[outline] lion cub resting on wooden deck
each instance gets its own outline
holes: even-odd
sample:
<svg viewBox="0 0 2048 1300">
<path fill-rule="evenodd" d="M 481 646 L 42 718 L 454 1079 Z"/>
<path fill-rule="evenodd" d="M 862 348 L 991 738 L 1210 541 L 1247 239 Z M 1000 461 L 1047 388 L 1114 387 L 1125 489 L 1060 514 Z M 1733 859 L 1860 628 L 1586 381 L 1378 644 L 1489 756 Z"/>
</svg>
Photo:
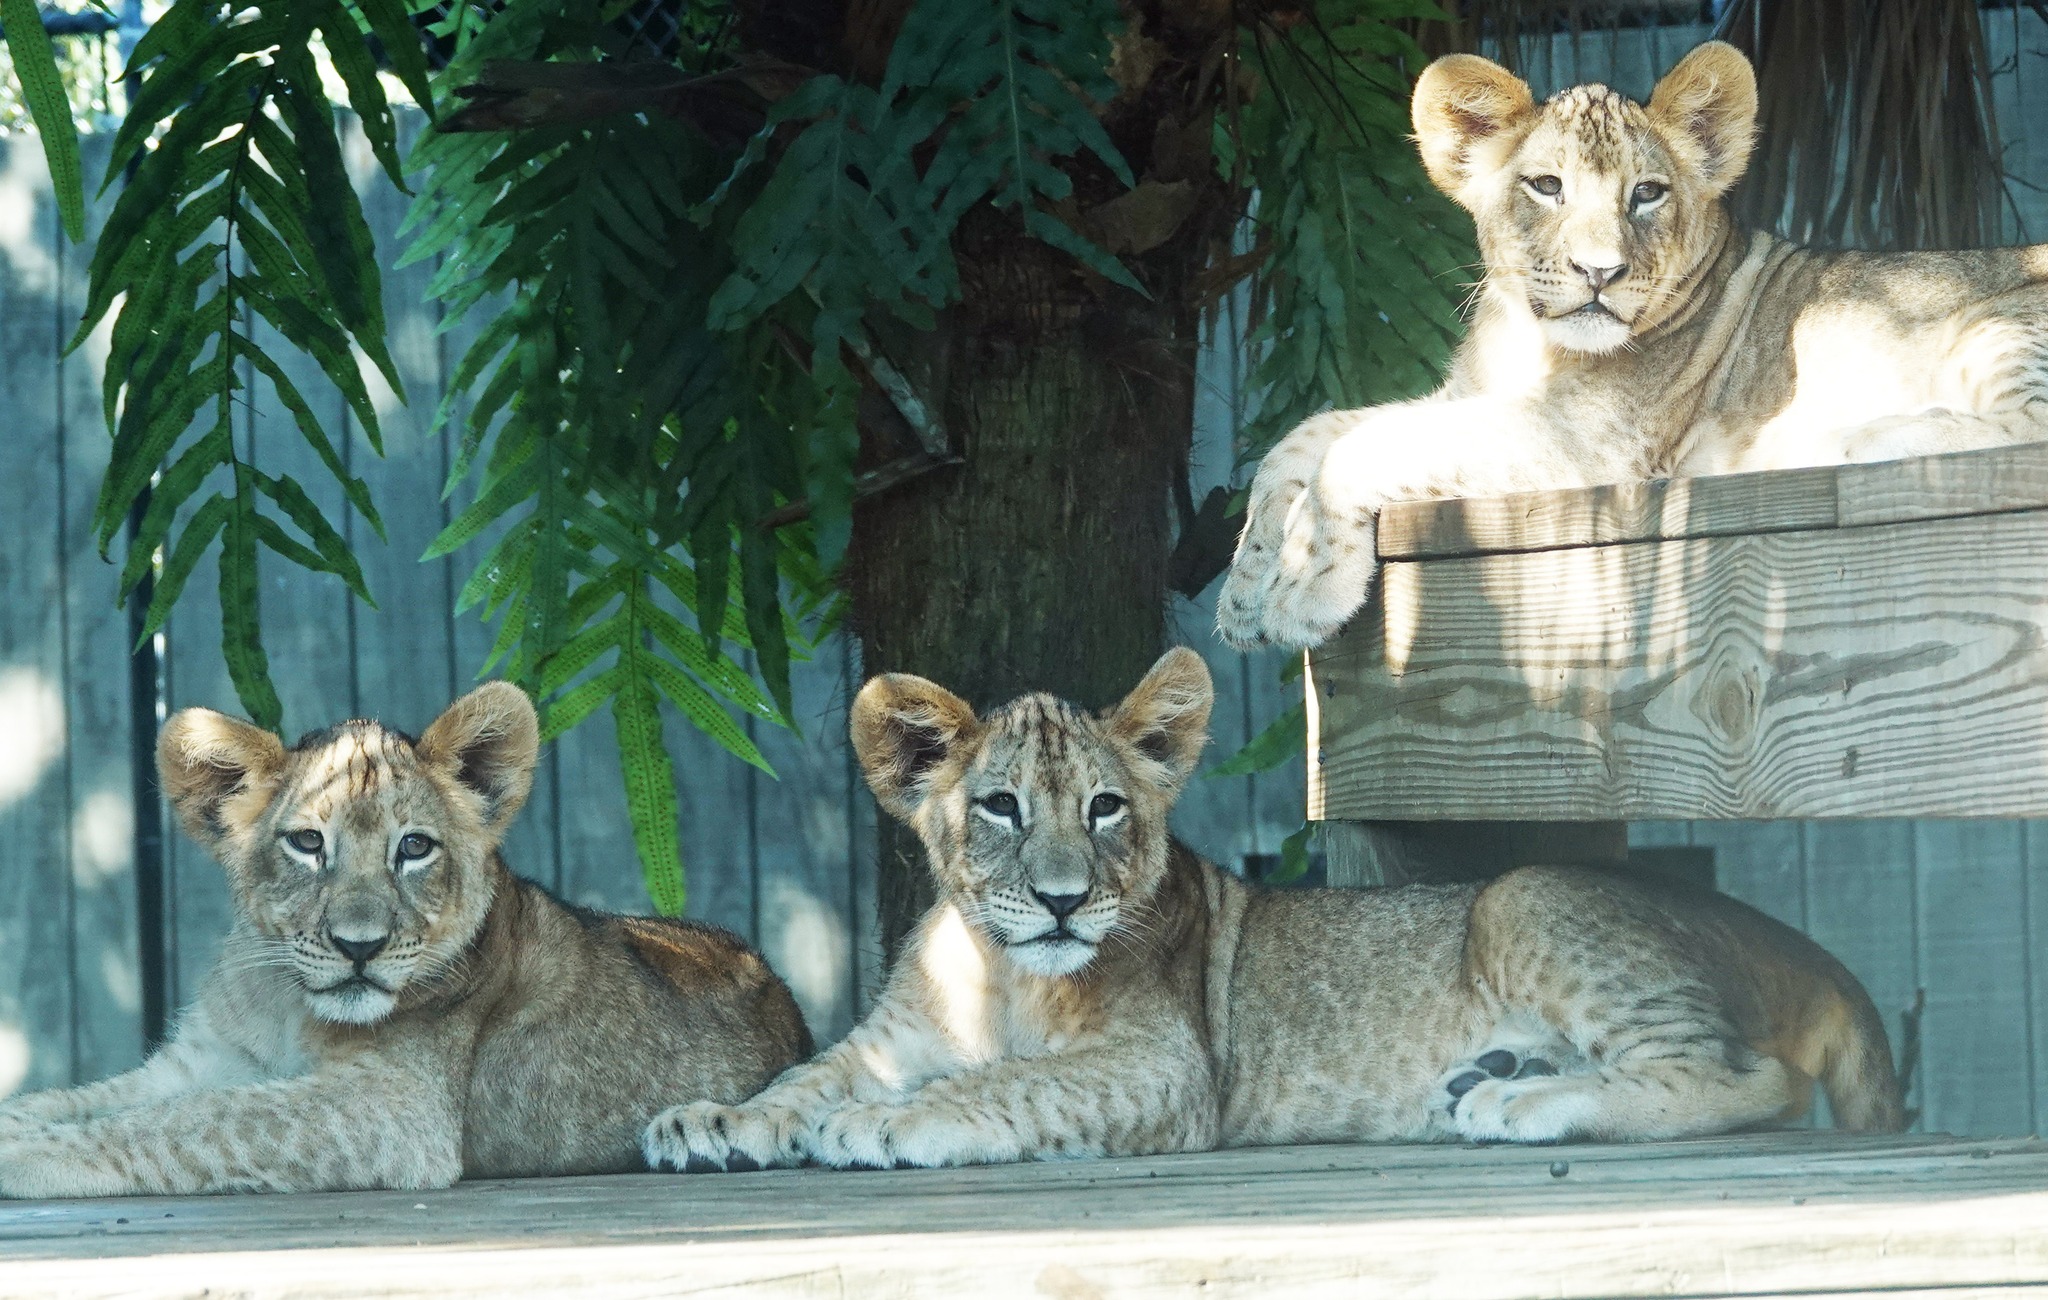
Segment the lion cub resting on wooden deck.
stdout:
<svg viewBox="0 0 2048 1300">
<path fill-rule="evenodd" d="M 348 722 L 284 748 L 271 733 L 202 708 L 170 718 L 158 748 L 162 785 L 186 830 L 227 868 L 237 916 L 218 963 L 170 1042 L 135 1071 L 93 1085 L 32 1095 L 0 1106 L 0 1196 L 24 1197 L 441 1187 L 461 1178 L 608 1172 L 642 1168 L 637 1142 L 648 1116 L 685 1098 L 742 1099 L 811 1049 L 802 1019 L 785 985 L 732 934 L 684 922 L 611 916 L 568 906 L 508 872 L 496 846 L 528 794 L 538 741 L 534 710 L 517 687 L 492 682 L 457 701 L 416 741 L 369 721 Z"/>
<path fill-rule="evenodd" d="M 848 1038 L 742 1105 L 694 1102 L 658 1117 L 645 1136 L 650 1164 L 693 1170 L 783 1165 L 929 1166 L 1323 1141 L 1649 1139 L 1722 1132 L 1801 1114 L 1818 1078 L 1841 1124 L 1896 1131 L 1903 1116 L 1882 1024 L 1854 977 L 1808 939 L 1730 899 L 1585 871 L 1530 867 L 1483 886 L 1412 886 L 1394 890 L 1267 892 L 1244 885 L 1169 839 L 1166 814 L 1202 749 L 1213 689 L 1199 656 L 1176 649 L 1115 709 L 1096 717 L 1045 695 L 1027 695 L 984 719 L 935 683 L 896 674 L 869 681 L 853 706 L 853 742 L 877 798 L 925 839 L 941 895 L 907 944 L 878 1007 Z"/>
</svg>

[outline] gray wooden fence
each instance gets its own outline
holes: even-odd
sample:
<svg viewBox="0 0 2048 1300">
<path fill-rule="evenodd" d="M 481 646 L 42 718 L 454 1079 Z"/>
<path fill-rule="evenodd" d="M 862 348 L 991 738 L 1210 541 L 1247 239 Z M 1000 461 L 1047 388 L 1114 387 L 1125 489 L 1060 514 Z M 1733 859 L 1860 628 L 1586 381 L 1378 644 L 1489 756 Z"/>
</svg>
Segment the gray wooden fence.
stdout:
<svg viewBox="0 0 2048 1300">
<path fill-rule="evenodd" d="M 142 1051 L 143 939 L 137 922 L 134 708 L 236 705 L 220 656 L 210 573 L 202 569 L 161 639 L 162 683 L 131 690 L 125 616 L 113 606 L 114 570 L 96 557 L 88 521 L 106 455 L 97 349 L 59 355 L 82 299 L 86 250 L 62 245 L 38 146 L 0 139 L 0 828 L 0 1093 L 97 1077 L 135 1062 Z M 2048 932 L 2048 826 L 2010 822 L 1656 824 L 1634 828 L 1637 843 L 1713 847 L 1722 888 L 1814 934 L 1848 961 L 1890 1014 L 1925 989 L 1923 1126 L 1986 1134 L 2035 1132 L 2048 1105 L 2048 976 L 2032 961 L 2036 935 Z M 780 780 L 734 762 L 672 720 L 691 912 L 753 938 L 787 977 L 822 1039 L 843 1033 L 880 979 L 871 851 L 874 813 L 844 745 L 844 707 L 860 674 L 848 646 L 836 642 L 794 674 L 801 734 L 754 729 Z M 386 301 L 411 406 L 384 405 L 386 454 L 380 461 L 352 432 L 350 465 L 371 483 L 390 535 L 382 544 L 330 494 L 321 504 L 349 526 L 380 607 L 365 607 L 335 583 L 274 565 L 264 573 L 264 622 L 289 729 L 365 713 L 416 730 L 474 679 L 490 629 L 449 613 L 470 554 L 422 564 L 416 558 L 450 515 L 440 495 L 449 451 L 425 423 L 463 340 L 442 335 L 421 297 L 431 266 L 388 274 Z M 575 901 L 633 910 L 644 905 L 607 719 L 598 716 L 547 751 L 532 802 L 506 845 L 513 867 Z M 1175 814 L 1178 832 L 1227 866 L 1272 853 L 1300 822 L 1304 782 L 1298 761 L 1259 777 L 1197 781 Z M 1215 642 L 1210 601 L 1176 601 L 1175 629 L 1208 657 L 1219 686 L 1211 759 L 1230 753 L 1296 699 L 1279 654 L 1236 656 Z M 226 897 L 217 867 L 172 832 L 164 845 L 166 995 L 172 1007 L 191 995 L 225 927 Z M 1534 76 L 1540 88 L 1598 77 L 1639 95 L 1701 32 L 1651 28 L 1616 39 L 1561 40 Z M 1197 396 L 1196 493 L 1232 478 L 1230 437 L 1243 407 L 1237 348 L 1217 345 L 1203 355 Z M 2048 182 L 2048 109 L 2038 75 L 2000 77 L 2000 110 L 2018 176 Z M 317 484 L 325 478 L 260 385 L 239 433 L 255 462 Z M 357 159 L 381 249 L 395 254 L 400 201 Z M 2048 47 L 2048 31 L 2030 14 L 2017 39 L 2002 18 L 1990 30 L 2004 53 Z M 2028 231 L 2048 238 L 2048 208 L 2037 191 L 2015 187 Z M 164 830 L 161 809 L 143 804 L 142 830 Z M 88 139 L 88 175 L 97 175 L 105 141 Z M 1242 336 L 1228 303 L 1217 336 Z"/>
</svg>

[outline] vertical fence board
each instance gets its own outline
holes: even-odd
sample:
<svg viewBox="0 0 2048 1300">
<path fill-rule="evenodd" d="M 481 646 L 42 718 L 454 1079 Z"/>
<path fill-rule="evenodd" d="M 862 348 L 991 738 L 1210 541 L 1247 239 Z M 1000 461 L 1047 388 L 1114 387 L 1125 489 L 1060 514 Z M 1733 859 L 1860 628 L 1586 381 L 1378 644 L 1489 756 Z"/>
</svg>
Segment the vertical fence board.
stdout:
<svg viewBox="0 0 2048 1300">
<path fill-rule="evenodd" d="M 58 425 L 57 361 L 58 293 L 56 210 L 41 149 L 34 138 L 20 137 L 0 143 L 0 406 L 18 433 L 0 440 L 0 520 L 8 521 L 10 553 L 0 568 L 0 835 L 0 1067 L 0 1093 L 67 1083 L 73 1074 L 71 1039 L 73 989 L 65 846 L 69 823 L 65 646 L 63 636 L 62 465 L 52 437 Z"/>
<path fill-rule="evenodd" d="M 135 721 L 129 676 L 129 639 L 126 612 L 116 604 L 119 568 L 99 559 L 92 526 L 95 503 L 111 449 L 102 411 L 100 382 L 107 344 L 105 325 L 76 354 L 58 361 L 58 433 L 63 461 L 62 540 L 69 799 L 68 872 L 71 903 L 74 1083 L 118 1072 L 139 1063 L 142 1045 L 140 960 L 135 872 L 135 817 L 131 728 Z M 90 206 L 86 243 L 61 246 L 56 327 L 59 346 L 67 339 L 83 307 L 92 240 L 113 204 L 111 194 Z M 90 134 L 81 140 L 88 182 L 104 173 L 111 139 Z"/>
<path fill-rule="evenodd" d="M 2026 978 L 2027 1018 L 2020 1031 L 2027 1048 L 2031 1105 L 2027 1132 L 2039 1134 L 2048 1118 L 2048 955 L 2041 947 L 2048 939 L 2048 823 L 2032 820 L 2023 825 L 2024 874 L 2022 899 L 2024 938 L 2021 955 Z"/>
<path fill-rule="evenodd" d="M 1806 923 L 1802 847 L 1798 822 L 1695 822 L 1691 843 L 1716 849 L 1715 869 L 1718 889 L 1798 929 Z"/>
<path fill-rule="evenodd" d="M 792 700 L 796 732 L 757 724 L 757 742 L 778 778 L 753 773 L 757 944 L 791 987 L 818 1041 L 827 1043 L 847 1033 L 854 1021 L 853 882 L 847 867 L 853 849 L 847 746 L 847 714 L 851 687 L 843 638 L 836 636 L 818 647 L 812 659 L 792 665 Z"/>
<path fill-rule="evenodd" d="M 1914 921 L 1913 823 L 1897 820 L 1815 822 L 1807 826 L 1804 839 L 1809 935 L 1844 963 L 1865 986 L 1885 1023 L 1895 1061 L 1903 1050 L 1901 1013 L 1913 1003 L 1918 977 Z"/>
<path fill-rule="evenodd" d="M 2028 1018 L 2024 969 L 2023 856 L 2021 825 L 2015 821 L 1923 821 L 1914 826 L 1920 895 L 1918 915 L 1922 978 L 1928 993 L 1923 1028 L 1923 1059 L 1927 1064 L 1924 1123 L 1929 1130 L 1963 1133 L 2011 1133 L 2027 1131 L 2031 1120 L 2025 1028 Z"/>
<path fill-rule="evenodd" d="M 528 802 L 504 838 L 500 849 L 512 871 L 558 892 L 564 888 L 560 815 L 560 758 L 555 743 L 542 748 Z M 480 679 L 495 636 L 496 625 L 482 622 L 479 608 L 455 615 L 451 598 L 451 643 L 454 667 L 451 694 L 467 690 Z M 435 322 L 439 372 L 451 378 L 474 340 L 506 304 L 505 300 L 484 300 L 451 327 Z M 459 592 L 478 562 L 503 531 L 494 528 L 447 558 L 449 590 Z M 444 481 L 460 438 L 468 395 L 456 403 L 447 429 L 436 442 L 436 485 Z M 456 490 L 451 500 L 437 502 L 428 512 L 436 533 L 450 521 L 456 508 L 474 499 L 475 478 Z M 432 420 L 432 408 L 442 397 L 438 392 L 409 394 L 414 419 Z M 385 258 L 394 261 L 399 243 L 393 224 L 389 235 L 381 225 L 378 231 L 380 246 L 395 250 Z M 431 310 L 422 303 L 416 311 Z"/>
<path fill-rule="evenodd" d="M 363 568 L 376 608 L 350 595 L 354 692 L 349 711 L 384 720 L 417 734 L 468 682 L 457 680 L 451 560 L 447 557 L 423 563 L 420 558 L 443 526 L 441 490 L 447 471 L 445 449 L 431 426 L 444 385 L 437 310 L 425 300 L 432 264 L 393 269 L 405 243 L 396 235 L 408 203 L 379 168 L 359 127 L 349 118 L 348 157 L 383 266 L 383 295 L 391 350 L 407 400 L 402 404 L 372 367 L 366 369 L 384 443 L 380 457 L 357 420 L 348 417 L 347 465 L 368 484 L 386 533 L 383 540 L 354 509 L 347 510 L 347 536 Z M 423 125 L 417 113 L 400 117 L 400 151 L 409 150 Z"/>
</svg>

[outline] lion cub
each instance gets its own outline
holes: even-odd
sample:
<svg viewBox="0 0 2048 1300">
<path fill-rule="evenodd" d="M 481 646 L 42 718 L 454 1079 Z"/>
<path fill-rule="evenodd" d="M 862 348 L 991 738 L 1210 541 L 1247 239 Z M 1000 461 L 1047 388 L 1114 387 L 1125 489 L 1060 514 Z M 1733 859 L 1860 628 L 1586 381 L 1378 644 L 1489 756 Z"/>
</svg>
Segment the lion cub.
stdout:
<svg viewBox="0 0 2048 1300">
<path fill-rule="evenodd" d="M 686 1098 L 742 1099 L 811 1049 L 791 993 L 734 935 L 688 922 L 609 916 L 566 905 L 509 872 L 496 847 L 528 793 L 539 740 L 533 708 L 517 687 L 492 682 L 455 701 L 417 740 L 362 720 L 310 735 L 288 750 L 269 732 L 201 708 L 172 716 L 158 746 L 161 784 L 186 831 L 215 854 L 230 876 L 236 918 L 216 967 L 169 1042 L 138 1069 L 100 1083 L 28 1096 L 0 1106 L 0 1197 L 441 1187 L 462 1178 L 624 1171 L 641 1167 L 637 1139 L 649 1115 Z"/>
<path fill-rule="evenodd" d="M 1218 629 L 1234 644 L 1316 645 L 1334 635 L 1366 600 L 1376 573 L 1376 522 L 1387 503 L 1890 459 L 2048 440 L 2048 246 L 1888 254 L 1808 249 L 1736 224 L 1721 198 L 1746 170 L 1759 100 L 1752 67 L 1734 46 L 1708 41 L 1679 61 L 1642 106 L 1601 85 L 1579 85 L 1538 104 L 1520 78 L 1475 54 L 1447 54 L 1422 72 L 1411 99 L 1414 134 L 1431 181 L 1472 213 L 1485 270 L 1467 332 L 1440 390 L 1426 399 L 1312 416 L 1268 452 L 1252 482 L 1246 523 L 1218 605 Z"/>
<path fill-rule="evenodd" d="M 1246 886 L 1169 839 L 1166 814 L 1202 749 L 1213 690 L 1199 656 L 1172 650 L 1119 706 L 1097 717 L 1045 695 L 1027 695 L 984 719 L 933 682 L 896 674 L 869 681 L 852 709 L 853 742 L 876 797 L 924 838 L 941 895 L 907 944 L 877 1008 L 848 1038 L 745 1103 L 691 1102 L 658 1117 L 645 1134 L 650 1164 L 692 1170 L 787 1165 L 810 1159 L 837 1166 L 922 1166 L 1198 1150 L 1219 1146 L 1336 1141 L 1651 1139 L 1720 1132 L 1801 1114 L 1818 1078 L 1840 1122 L 1853 1129 L 1897 1130 L 1901 1102 L 1881 1023 L 1854 977 L 1808 939 L 1731 900 L 1588 871 L 1523 868 L 1484 886 L 1413 886 L 1391 890 L 1270 892 Z"/>
</svg>

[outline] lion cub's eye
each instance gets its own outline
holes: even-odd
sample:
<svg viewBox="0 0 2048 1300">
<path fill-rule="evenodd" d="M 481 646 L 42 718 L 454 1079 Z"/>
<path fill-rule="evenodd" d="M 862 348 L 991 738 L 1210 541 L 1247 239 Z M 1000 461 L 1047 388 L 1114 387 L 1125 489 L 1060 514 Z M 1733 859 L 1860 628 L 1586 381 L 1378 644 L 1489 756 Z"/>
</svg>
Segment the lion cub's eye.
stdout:
<svg viewBox="0 0 2048 1300">
<path fill-rule="evenodd" d="M 429 855 L 436 846 L 435 841 L 422 833 L 414 832 L 403 835 L 398 846 L 398 862 L 403 863 L 421 859 Z"/>
<path fill-rule="evenodd" d="M 984 810 L 997 817 L 1016 821 L 1019 814 L 1019 804 L 1014 794 L 1007 792 L 998 792 L 979 799 L 979 804 Z"/>
<path fill-rule="evenodd" d="M 324 846 L 324 837 L 319 830 L 303 829 L 288 833 L 284 838 L 293 849 L 305 854 L 318 854 Z"/>
<path fill-rule="evenodd" d="M 1646 181 L 1636 184 L 1631 193 L 1631 201 L 1633 206 L 1645 206 L 1656 202 L 1664 197 L 1669 191 L 1669 187 L 1661 182 Z"/>
<path fill-rule="evenodd" d="M 1125 807 L 1127 801 L 1120 796 L 1109 793 L 1101 793 L 1094 796 L 1089 806 L 1090 819 L 1099 819 L 1111 816 Z"/>
<path fill-rule="evenodd" d="M 1525 182 L 1536 194 L 1546 197 L 1556 197 L 1562 192 L 1562 181 L 1558 176 L 1545 174 L 1526 178 Z"/>
</svg>

